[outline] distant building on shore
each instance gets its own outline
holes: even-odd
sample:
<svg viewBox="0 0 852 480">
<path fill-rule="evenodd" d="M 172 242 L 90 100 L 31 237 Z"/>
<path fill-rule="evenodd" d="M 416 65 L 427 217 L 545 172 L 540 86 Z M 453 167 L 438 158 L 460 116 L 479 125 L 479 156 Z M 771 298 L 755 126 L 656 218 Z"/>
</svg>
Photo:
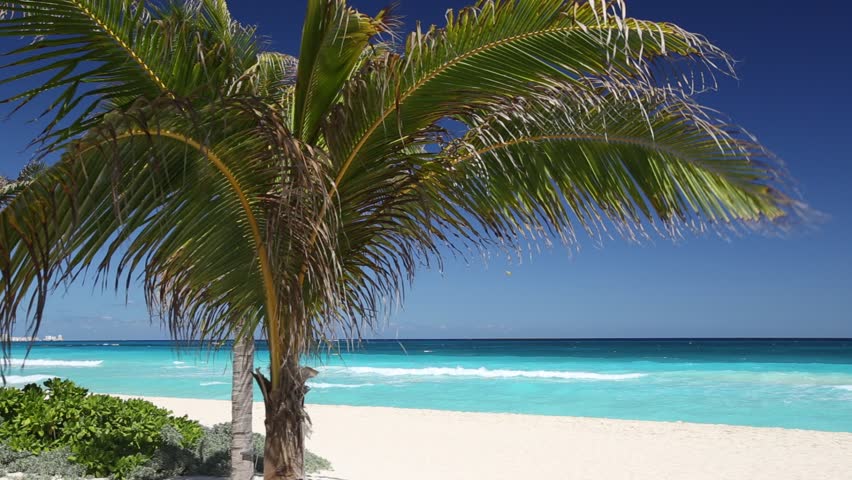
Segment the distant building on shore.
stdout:
<svg viewBox="0 0 852 480">
<path fill-rule="evenodd" d="M 35 336 L 26 337 L 16 336 L 6 336 L 2 339 L 12 342 L 36 342 L 40 341 L 51 342 L 60 342 L 64 341 L 63 335 L 59 334 L 60 335 L 47 335 L 42 338 Z"/>
</svg>

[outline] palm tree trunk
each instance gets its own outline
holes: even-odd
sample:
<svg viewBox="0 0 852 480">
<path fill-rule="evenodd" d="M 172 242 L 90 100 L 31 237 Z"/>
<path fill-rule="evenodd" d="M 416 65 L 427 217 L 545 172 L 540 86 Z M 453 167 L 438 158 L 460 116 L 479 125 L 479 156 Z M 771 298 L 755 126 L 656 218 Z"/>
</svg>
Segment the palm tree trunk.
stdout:
<svg viewBox="0 0 852 480">
<path fill-rule="evenodd" d="M 253 389 L 252 376 L 255 348 L 254 339 L 249 337 L 235 341 L 233 348 L 232 418 L 231 463 L 230 480 L 250 480 L 254 477 L 255 467 L 252 436 L 252 423 Z"/>
<path fill-rule="evenodd" d="M 309 424 L 309 419 L 304 408 L 305 396 L 309 389 L 305 382 L 316 375 L 317 371 L 307 367 L 301 367 L 298 363 L 298 359 L 288 359 L 281 370 L 281 377 L 277 388 L 273 388 L 272 382 L 263 375 L 259 369 L 254 374 L 263 395 L 266 412 L 266 440 L 264 452 L 264 480 L 301 480 L 305 479 L 304 470 L 305 438 Z"/>
</svg>

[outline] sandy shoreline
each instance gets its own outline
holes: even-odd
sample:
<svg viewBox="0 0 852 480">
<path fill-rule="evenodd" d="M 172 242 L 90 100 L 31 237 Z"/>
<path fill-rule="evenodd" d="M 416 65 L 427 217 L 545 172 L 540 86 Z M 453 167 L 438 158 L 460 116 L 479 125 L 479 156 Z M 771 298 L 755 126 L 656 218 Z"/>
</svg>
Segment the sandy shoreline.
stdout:
<svg viewBox="0 0 852 480">
<path fill-rule="evenodd" d="M 456 412 L 373 407 L 310 405 L 308 409 L 315 426 L 307 447 L 331 461 L 335 469 L 328 478 L 347 480 L 428 480 L 606 479 L 655 480 L 672 479 L 709 480 L 734 479 L 781 479 L 835 480 L 852 478 L 852 434 L 785 429 L 568 417 Z M 145 397 L 154 403 L 207 424 L 229 421 L 230 405 L 229 401 Z M 257 402 L 254 411 L 254 431 L 263 432 L 263 407 Z"/>
</svg>

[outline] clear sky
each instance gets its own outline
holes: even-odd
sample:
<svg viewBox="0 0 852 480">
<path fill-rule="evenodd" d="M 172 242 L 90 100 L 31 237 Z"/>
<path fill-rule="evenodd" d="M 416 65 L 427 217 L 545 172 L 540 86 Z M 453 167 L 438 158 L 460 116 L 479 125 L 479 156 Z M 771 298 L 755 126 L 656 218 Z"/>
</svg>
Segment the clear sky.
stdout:
<svg viewBox="0 0 852 480">
<path fill-rule="evenodd" d="M 847 31 L 852 9 L 846 1 L 782 2 L 767 0 L 696 2 L 680 0 L 628 0 L 628 13 L 635 17 L 670 21 L 706 36 L 738 59 L 739 80 L 723 79 L 718 92 L 702 95 L 701 101 L 730 115 L 785 160 L 806 200 L 829 218 L 815 230 L 802 230 L 786 238 L 747 237 L 725 240 L 712 236 L 687 239 L 676 244 L 660 240 L 642 247 L 609 240 L 601 249 L 586 241 L 579 251 L 568 254 L 562 247 L 512 265 L 497 255 L 487 263 L 464 264 L 448 260 L 444 272 L 422 271 L 406 298 L 404 309 L 391 317 L 380 335 L 387 338 L 490 337 L 656 337 L 793 336 L 852 337 L 852 159 L 850 143 L 852 132 L 852 55 Z M 127 305 L 124 296 L 101 292 L 90 283 L 54 295 L 49 304 L 42 334 L 63 333 L 67 339 L 150 339 L 167 337 L 158 325 L 149 323 L 140 290 L 130 290 Z M 235 17 L 244 23 L 256 24 L 273 49 L 297 55 L 304 5 L 301 1 L 238 0 L 229 2 Z M 1 125 L 0 136 L 5 154 L 0 164 L 0 174 L 13 175 L 31 155 L 23 148 L 38 128 L 27 124 L 28 115 L 16 115 Z M 398 0 L 398 10 L 409 30 L 417 19 L 425 25 L 442 24 L 445 10 L 468 4 L 458 0 Z M 352 5 L 369 14 L 391 3 L 387 0 L 351 0 Z M 9 112 L 9 106 L 0 106 L 0 116 Z M 0 38 L 0 50 L 6 50 L 7 41 Z"/>
</svg>

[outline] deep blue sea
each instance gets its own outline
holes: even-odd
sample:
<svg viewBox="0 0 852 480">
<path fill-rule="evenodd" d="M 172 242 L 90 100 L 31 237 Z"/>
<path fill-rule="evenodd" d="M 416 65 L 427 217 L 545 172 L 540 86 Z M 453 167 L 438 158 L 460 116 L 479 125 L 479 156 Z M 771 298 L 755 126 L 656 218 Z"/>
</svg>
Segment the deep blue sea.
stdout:
<svg viewBox="0 0 852 480">
<path fill-rule="evenodd" d="M 408 340 L 363 342 L 357 349 L 305 360 L 320 370 L 320 375 L 311 382 L 310 403 L 579 416 L 766 426 L 852 432 L 852 340 Z M 18 386 L 56 376 L 71 379 L 96 392 L 215 399 L 228 399 L 230 390 L 230 353 L 226 347 L 216 353 L 188 347 L 176 349 L 172 343 L 159 341 L 101 341 L 35 344 L 22 369 L 25 345 L 13 345 L 12 366 L 6 373 L 9 384 Z M 261 343 L 255 365 L 268 366 L 267 352 Z"/>
</svg>

